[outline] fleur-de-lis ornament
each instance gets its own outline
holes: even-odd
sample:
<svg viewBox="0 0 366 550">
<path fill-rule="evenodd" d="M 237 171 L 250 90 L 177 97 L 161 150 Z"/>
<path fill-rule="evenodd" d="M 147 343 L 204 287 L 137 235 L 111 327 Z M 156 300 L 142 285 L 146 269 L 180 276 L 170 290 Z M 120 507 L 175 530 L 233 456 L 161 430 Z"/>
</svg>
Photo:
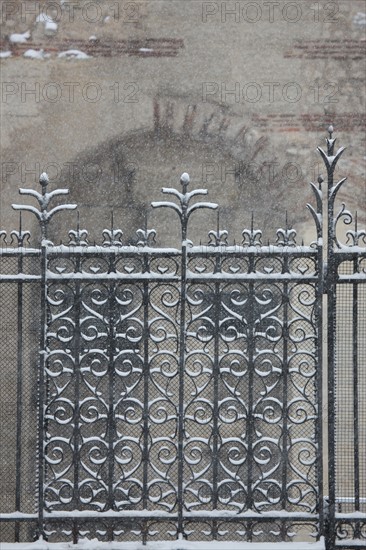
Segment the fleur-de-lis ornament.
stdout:
<svg viewBox="0 0 366 550">
<path fill-rule="evenodd" d="M 108 246 L 114 246 L 121 247 L 123 244 L 121 240 L 121 239 L 123 235 L 123 231 L 120 229 L 115 229 L 114 226 L 114 220 L 113 211 L 111 214 L 111 229 L 105 229 L 102 231 L 102 235 L 104 238 L 102 245 L 103 246 L 107 247 Z"/>
<path fill-rule="evenodd" d="M 261 246 L 262 244 L 262 231 L 258 229 L 254 229 L 254 216 L 252 212 L 251 221 L 251 228 L 249 229 L 244 229 L 242 232 L 243 239 L 242 244 L 244 246 Z"/>
<path fill-rule="evenodd" d="M 88 231 L 85 229 L 80 229 L 80 218 L 79 211 L 77 211 L 77 229 L 75 230 L 69 230 L 68 234 L 70 239 L 68 245 L 71 246 L 88 246 Z"/>
</svg>

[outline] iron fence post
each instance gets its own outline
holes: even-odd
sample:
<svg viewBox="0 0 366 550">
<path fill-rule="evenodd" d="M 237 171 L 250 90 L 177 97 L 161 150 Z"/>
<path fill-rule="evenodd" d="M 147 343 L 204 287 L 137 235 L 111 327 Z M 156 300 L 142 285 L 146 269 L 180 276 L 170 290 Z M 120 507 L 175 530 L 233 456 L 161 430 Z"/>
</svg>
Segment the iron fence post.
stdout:
<svg viewBox="0 0 366 550">
<path fill-rule="evenodd" d="M 23 284 L 20 280 L 18 284 L 17 301 L 17 332 L 18 336 L 17 353 L 17 404 L 16 417 L 17 421 L 16 434 L 16 490 L 15 507 L 16 511 L 20 511 L 21 507 L 21 470 L 22 448 L 22 414 L 23 404 L 22 399 L 23 377 Z M 20 542 L 19 536 L 20 532 L 20 527 L 19 522 L 15 522 L 15 542 Z M 23 256 L 21 252 L 18 259 L 18 272 L 23 273 Z M 20 223 L 19 234 L 21 235 L 22 231 L 21 226 L 21 213 L 20 216 Z"/>
<path fill-rule="evenodd" d="M 143 472 L 142 489 L 143 509 L 146 510 L 148 503 L 148 476 L 149 454 L 149 370 L 149 283 L 144 280 L 143 287 L 143 387 L 144 402 L 143 419 Z M 144 254 L 143 263 L 143 269 L 144 273 L 149 273 L 149 259 L 147 254 Z M 145 522 L 143 532 L 143 545 L 146 545 L 147 539 L 147 525 Z"/>
<path fill-rule="evenodd" d="M 45 387 L 45 375 L 47 341 L 46 338 L 47 314 L 47 245 L 43 239 L 41 247 L 41 301 L 40 299 L 41 315 L 40 346 L 39 359 L 38 388 L 38 455 L 37 459 L 38 465 L 38 538 L 44 538 L 44 509 L 45 505 L 44 498 L 44 424 L 45 401 L 44 399 Z"/>
<path fill-rule="evenodd" d="M 328 529 L 326 543 L 329 550 L 333 549 L 335 544 L 335 519 L 336 479 L 335 475 L 336 463 L 335 437 L 336 423 L 336 312 L 337 264 L 334 249 L 336 238 L 335 232 L 336 228 L 336 221 L 334 217 L 334 202 L 338 190 L 346 178 L 344 178 L 334 186 L 334 172 L 338 161 L 344 150 L 343 146 L 334 154 L 335 140 L 332 136 L 334 127 L 329 126 L 328 131 L 330 137 L 326 139 L 327 153 L 318 146 L 318 150 L 322 157 L 327 173 L 327 252 L 326 275 L 324 282 L 328 298 L 327 307 L 327 327 L 328 363 L 327 367 L 328 383 L 328 444 L 329 468 L 328 472 L 329 490 Z"/>
<path fill-rule="evenodd" d="M 184 504 L 183 499 L 184 491 L 183 487 L 184 479 L 184 377 L 185 357 L 186 335 L 186 313 L 187 283 L 186 279 L 187 261 L 187 245 L 185 239 L 183 239 L 183 228 L 182 231 L 181 267 L 181 284 L 180 307 L 180 320 L 179 363 L 179 390 L 178 413 L 178 485 L 177 489 L 178 511 L 178 535 L 184 536 L 183 513 L 183 508 Z"/>
<path fill-rule="evenodd" d="M 81 298 L 81 283 L 76 280 L 75 285 L 74 305 L 75 307 L 75 331 L 74 354 L 74 366 L 75 388 L 74 421 L 73 437 L 74 445 L 73 453 L 74 455 L 73 463 L 74 473 L 74 489 L 73 500 L 76 511 L 80 509 L 79 471 L 80 463 L 80 441 L 81 437 L 80 428 L 80 320 L 81 308 L 80 304 Z M 76 522 L 73 523 L 73 542 L 75 545 L 78 541 L 78 532 Z M 76 261 L 76 272 L 81 272 L 81 264 L 79 255 Z"/>
</svg>

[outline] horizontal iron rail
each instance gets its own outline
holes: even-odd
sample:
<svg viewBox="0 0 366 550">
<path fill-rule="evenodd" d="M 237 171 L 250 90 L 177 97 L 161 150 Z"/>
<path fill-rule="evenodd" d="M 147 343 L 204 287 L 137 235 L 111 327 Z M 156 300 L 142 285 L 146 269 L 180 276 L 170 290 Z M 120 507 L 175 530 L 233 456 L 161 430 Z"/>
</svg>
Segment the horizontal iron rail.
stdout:
<svg viewBox="0 0 366 550">
<path fill-rule="evenodd" d="M 187 281 L 194 283 L 205 283 L 212 281 L 227 283 L 235 281 L 241 283 L 253 281 L 258 282 L 270 282 L 279 283 L 290 282 L 315 283 L 319 280 L 317 276 L 304 276 L 292 274 L 281 274 L 271 275 L 253 272 L 255 273 L 238 275 L 234 278 L 224 273 L 210 273 L 205 276 L 200 275 L 196 276 L 187 274 Z M 68 283 L 74 281 L 89 283 L 113 281 L 118 281 L 132 283 L 144 282 L 159 283 L 176 283 L 180 281 L 180 276 L 165 276 L 152 275 L 148 273 L 131 276 L 119 273 L 114 273 L 88 277 L 81 273 L 63 275 L 53 274 L 47 275 L 47 280 L 51 282 L 61 282 Z M 15 275 L 0 275 L 0 283 L 18 283 L 20 282 L 29 283 L 41 282 L 41 275 L 13 274 Z M 360 283 L 365 281 L 362 279 L 349 277 L 338 282 L 345 282 Z"/>
<path fill-rule="evenodd" d="M 353 497 L 337 497 L 336 495 L 335 501 L 338 503 L 353 503 L 355 502 L 355 498 Z M 362 497 L 358 500 L 360 500 L 360 503 L 365 503 L 366 505 L 366 498 L 362 498 Z"/>
<path fill-rule="evenodd" d="M 337 520 L 342 519 L 346 521 L 357 522 L 365 522 L 366 520 L 366 512 L 348 512 L 350 513 L 344 512 L 335 512 L 335 516 Z"/>
<path fill-rule="evenodd" d="M 114 520 L 123 521 L 130 521 L 132 518 L 151 521 L 178 521 L 178 514 L 174 514 L 158 515 L 151 511 L 143 511 L 143 513 L 133 510 L 128 511 L 111 513 L 100 513 L 92 514 L 88 512 L 84 515 L 78 515 L 74 512 L 69 515 L 63 514 L 61 515 L 44 513 L 44 522 L 53 521 L 57 522 L 62 521 L 78 521 L 82 522 L 94 520 L 105 520 L 110 521 Z M 318 521 L 320 517 L 316 514 L 301 515 L 291 514 L 278 516 L 268 511 L 268 515 L 258 513 L 249 515 L 243 514 L 232 515 L 218 514 L 212 515 L 208 514 L 196 515 L 183 514 L 183 521 L 205 521 L 209 520 L 216 521 L 226 521 L 230 522 L 241 521 L 271 522 L 276 521 L 292 521 L 307 522 L 311 520 Z M 38 520 L 38 514 L 29 514 L 29 516 L 15 516 L 10 513 L 8 517 L 4 514 L 5 517 L 0 517 L 0 522 L 33 522 Z"/>
<path fill-rule="evenodd" d="M 11 274 L 13 275 L 0 275 L 0 284 L 3 283 L 31 283 L 38 282 L 38 284 L 41 280 L 41 275 L 15 274 Z"/>
<path fill-rule="evenodd" d="M 20 247 L 18 248 L 0 248 L 0 258 L 2 257 L 15 256 L 22 255 L 20 256 L 39 257 L 41 256 L 41 249 L 29 249 Z"/>
<path fill-rule="evenodd" d="M 361 284 L 365 284 L 366 280 L 366 273 L 362 273 L 364 274 L 344 275 L 340 275 L 335 281 L 336 284 L 354 284 L 352 285 Z"/>
<path fill-rule="evenodd" d="M 195 276 L 187 273 L 187 281 L 198 283 L 206 283 L 213 280 L 227 282 L 267 281 L 278 282 L 293 282 L 314 283 L 318 281 L 318 276 L 306 277 L 300 275 L 288 274 L 278 274 L 273 276 L 260 273 L 254 273 L 238 275 L 234 278 L 224 273 L 210 273 L 205 276 L 201 275 Z M 109 281 L 113 280 L 124 281 L 132 283 L 143 281 L 148 281 L 152 283 L 161 282 L 176 282 L 180 280 L 179 276 L 153 276 L 149 273 L 131 276 L 117 273 L 103 275 L 86 278 L 84 274 L 69 274 L 62 276 L 55 274 L 49 274 L 46 279 L 51 282 L 67 282 L 74 281 L 95 282 Z"/>
<path fill-rule="evenodd" d="M 247 255 L 251 256 L 270 257 L 276 256 L 281 257 L 286 256 L 303 257 L 307 258 L 312 257 L 316 258 L 317 254 L 317 248 L 305 246 L 287 247 L 271 246 L 253 247 L 242 247 L 238 246 L 232 247 L 203 247 L 187 249 L 187 257 L 200 257 L 205 258 L 218 255 L 222 257 L 240 257 Z M 129 257 L 135 258 L 140 256 L 181 257 L 181 250 L 166 248 L 119 247 L 111 246 L 106 247 L 98 246 L 72 247 L 62 246 L 46 247 L 48 257 L 75 257 L 92 255 L 98 257 L 104 257 L 110 255 Z M 21 255 L 30 256 L 41 256 L 41 249 L 13 248 L 0 248 L 0 257 L 5 256 Z M 359 252 L 349 252 L 359 257 Z M 338 255 L 345 254 L 350 254 L 347 252 L 343 252 Z"/>
</svg>

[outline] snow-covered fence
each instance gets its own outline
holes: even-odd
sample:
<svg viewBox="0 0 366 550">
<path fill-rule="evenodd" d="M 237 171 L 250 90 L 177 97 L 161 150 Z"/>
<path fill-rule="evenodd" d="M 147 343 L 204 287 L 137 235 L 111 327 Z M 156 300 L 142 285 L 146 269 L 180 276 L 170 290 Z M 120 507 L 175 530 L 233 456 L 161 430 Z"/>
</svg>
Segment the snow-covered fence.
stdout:
<svg viewBox="0 0 366 550">
<path fill-rule="evenodd" d="M 182 190 L 162 189 L 176 200 L 153 202 L 153 208 L 171 208 L 177 213 L 182 232 L 181 248 L 158 248 L 155 229 L 139 229 L 137 246 L 123 245 L 123 231 L 113 226 L 104 230 L 100 244 L 88 243 L 88 232 L 77 224 L 66 244 L 52 244 L 47 231 L 52 216 L 77 207 L 66 203 L 49 209 L 54 197 L 68 194 L 66 189 L 47 192 L 48 177 L 41 175 L 42 192 L 21 188 L 20 193 L 37 199 L 40 208 L 23 204 L 12 207 L 34 213 L 41 227 L 41 242 L 37 247 L 29 243 L 30 234 L 21 227 L 9 235 L 1 231 L 0 301 L 2 310 L 1 372 L 6 412 L 2 425 L 3 465 L 7 473 L 1 496 L 3 541 L 28 540 L 42 536 L 53 542 L 96 538 L 102 541 L 205 540 L 269 542 L 318 539 L 325 535 L 328 547 L 365 540 L 365 453 L 365 410 L 362 390 L 365 386 L 365 345 L 361 335 L 365 328 L 365 232 L 356 226 L 348 231 L 349 244 L 342 244 L 336 230 L 338 221 L 353 219 L 344 207 L 334 216 L 334 201 L 343 181 L 333 183 L 335 167 L 343 149 L 335 153 L 331 126 L 326 151 L 319 149 L 327 171 L 327 189 L 321 176 L 313 187 L 317 206 L 308 205 L 316 225 L 316 239 L 310 246 L 296 244 L 296 231 L 287 225 L 278 230 L 275 244 L 262 245 L 260 229 L 244 229 L 242 244 L 229 245 L 227 232 L 219 227 L 208 232 L 209 244 L 196 246 L 188 238 L 189 217 L 197 210 L 216 209 L 217 204 L 192 199 L 208 192 L 203 189 L 188 191 L 189 175 L 181 175 Z M 328 378 L 329 503 L 324 509 L 323 374 Z M 323 315 L 328 307 L 328 370 L 323 369 Z M 352 481 L 344 484 L 342 472 L 351 463 Z M 323 249 L 324 216 L 327 229 L 326 253 Z M 343 411 L 353 412 L 344 425 Z M 327 306 L 323 305 L 323 294 L 328 293 Z M 335 376 L 341 383 L 335 392 Z M 345 427 L 348 441 L 342 444 Z"/>
</svg>

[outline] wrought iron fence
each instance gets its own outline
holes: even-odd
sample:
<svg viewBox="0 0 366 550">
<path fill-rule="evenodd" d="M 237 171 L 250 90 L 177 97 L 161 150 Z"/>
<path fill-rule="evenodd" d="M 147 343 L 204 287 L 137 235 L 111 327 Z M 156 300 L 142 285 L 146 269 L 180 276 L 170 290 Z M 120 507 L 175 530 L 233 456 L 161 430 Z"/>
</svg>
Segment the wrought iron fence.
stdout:
<svg viewBox="0 0 366 550">
<path fill-rule="evenodd" d="M 1 358 L 5 410 L 2 419 L 4 486 L 0 496 L 2 541 L 33 540 L 41 535 L 50 541 L 77 541 L 86 537 L 102 541 L 195 540 L 251 541 L 258 542 L 325 539 L 328 548 L 366 544 L 365 491 L 365 333 L 366 232 L 357 228 L 348 231 L 349 244 L 342 244 L 336 229 L 340 219 L 351 224 L 352 217 L 344 207 L 334 216 L 334 201 L 345 178 L 334 184 L 334 169 L 343 149 L 335 153 L 331 126 L 326 151 L 319 149 L 327 171 L 327 187 L 320 175 L 317 184 L 311 183 L 317 206 L 308 205 L 316 225 L 316 239 L 310 246 L 296 244 L 296 231 L 288 226 L 278 229 L 276 244 L 262 245 L 260 229 L 243 229 L 241 245 L 229 245 L 227 232 L 219 227 L 209 232 L 209 244 L 196 246 L 188 239 L 188 222 L 195 209 L 217 209 L 216 203 L 191 201 L 207 190 L 188 190 L 189 175 L 181 176 L 182 191 L 165 187 L 162 191 L 177 200 L 152 202 L 153 208 L 174 208 L 180 220 L 182 236 L 180 248 L 157 248 L 154 229 L 138 229 L 138 246 L 124 246 L 120 228 L 104 229 L 101 245 L 89 244 L 86 229 L 69 230 L 69 243 L 56 245 L 48 239 L 48 224 L 54 214 L 77 207 L 68 203 L 49 209 L 52 198 L 67 194 L 66 188 L 47 192 L 48 177 L 41 175 L 42 192 L 22 188 L 19 193 L 37 198 L 39 208 L 23 204 L 12 207 L 34 213 L 41 227 L 41 244 L 34 248 L 28 241 L 31 235 L 21 227 L 8 235 L 2 230 L 0 290 L 2 331 Z M 329 475 L 323 476 L 324 458 L 327 454 L 322 431 L 324 371 L 328 379 Z M 327 293 L 327 370 L 323 366 L 323 296 Z M 323 203 L 327 204 L 327 246 L 323 251 Z M 325 501 L 324 479 L 329 485 L 329 498 Z M 343 481 L 344 469 L 351 480 Z"/>
</svg>

